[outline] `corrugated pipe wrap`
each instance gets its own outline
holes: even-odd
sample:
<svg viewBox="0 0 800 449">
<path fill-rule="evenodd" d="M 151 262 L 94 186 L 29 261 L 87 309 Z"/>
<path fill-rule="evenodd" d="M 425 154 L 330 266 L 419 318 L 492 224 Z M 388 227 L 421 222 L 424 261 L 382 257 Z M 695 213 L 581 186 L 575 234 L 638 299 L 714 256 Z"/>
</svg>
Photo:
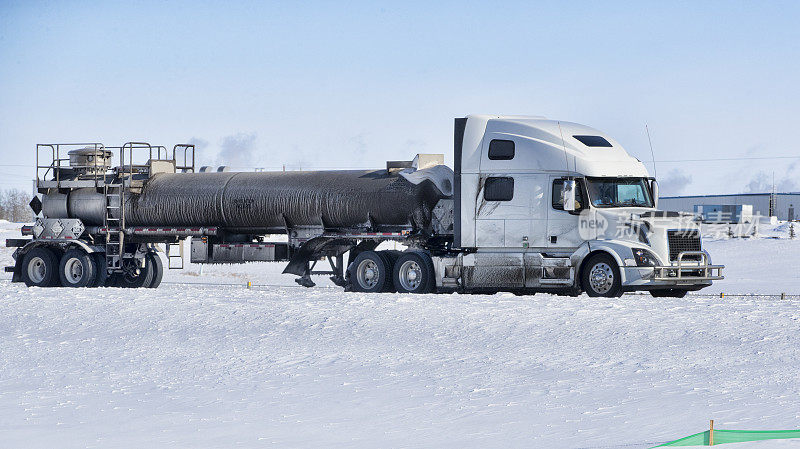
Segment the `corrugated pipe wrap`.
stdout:
<svg viewBox="0 0 800 449">
<path fill-rule="evenodd" d="M 370 221 L 379 226 L 412 226 L 418 229 L 429 229 L 432 210 L 440 199 L 447 197 L 430 178 L 414 183 L 394 173 L 388 174 L 385 170 L 353 171 L 260 172 L 176 174 L 157 174 L 146 183 L 141 194 L 129 196 L 126 202 L 126 224 L 131 225 L 176 226 L 219 226 L 231 229 L 267 229 L 282 228 L 287 221 L 290 226 L 325 224 L 330 227 L 351 227 L 364 225 Z"/>
</svg>

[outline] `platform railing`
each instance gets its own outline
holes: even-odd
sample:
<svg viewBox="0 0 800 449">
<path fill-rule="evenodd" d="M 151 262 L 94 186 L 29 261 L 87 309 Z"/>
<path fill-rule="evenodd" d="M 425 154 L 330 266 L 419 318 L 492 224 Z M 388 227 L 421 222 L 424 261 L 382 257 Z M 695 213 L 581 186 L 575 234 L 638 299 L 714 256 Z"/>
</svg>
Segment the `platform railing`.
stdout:
<svg viewBox="0 0 800 449">
<path fill-rule="evenodd" d="M 91 142 L 93 143 L 71 143 L 49 144 L 37 144 L 36 151 L 36 159 L 35 178 L 37 191 L 41 186 L 41 181 L 56 181 L 56 188 L 61 188 L 61 174 L 62 170 L 84 169 L 91 169 L 92 174 L 91 178 L 85 175 L 84 179 L 90 179 L 94 180 L 96 186 L 100 185 L 100 180 L 104 177 L 105 173 L 98 173 L 101 166 L 98 163 L 98 158 L 94 156 L 92 164 L 76 165 L 70 165 L 70 157 L 62 157 L 62 154 L 74 149 L 90 148 L 96 151 L 105 151 L 106 149 L 102 143 Z M 49 153 L 49 157 L 42 157 L 42 151 Z"/>
</svg>

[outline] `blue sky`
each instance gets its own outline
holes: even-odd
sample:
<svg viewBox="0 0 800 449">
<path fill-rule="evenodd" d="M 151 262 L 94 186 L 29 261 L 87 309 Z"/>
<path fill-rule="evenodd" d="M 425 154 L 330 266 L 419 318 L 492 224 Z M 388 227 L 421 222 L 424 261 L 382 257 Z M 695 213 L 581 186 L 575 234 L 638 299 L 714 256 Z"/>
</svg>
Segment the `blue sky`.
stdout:
<svg viewBox="0 0 800 449">
<path fill-rule="evenodd" d="M 98 141 L 112 146 L 137 139 L 167 145 L 191 140 L 200 144 L 200 164 L 264 167 L 315 168 L 382 167 L 386 159 L 407 159 L 419 152 L 443 153 L 452 161 L 452 118 L 470 113 L 527 114 L 583 123 L 610 133 L 640 160 L 651 160 L 644 123 L 650 127 L 657 160 L 669 160 L 800 155 L 794 131 L 799 125 L 800 5 L 790 2 L 285 2 L 41 2 L 0 0 L 0 188 L 17 187 L 29 189 L 36 142 Z M 663 163 L 657 166 L 665 193 L 732 193 L 769 188 L 773 173 L 783 190 L 800 190 L 800 158 L 796 159 Z"/>
</svg>

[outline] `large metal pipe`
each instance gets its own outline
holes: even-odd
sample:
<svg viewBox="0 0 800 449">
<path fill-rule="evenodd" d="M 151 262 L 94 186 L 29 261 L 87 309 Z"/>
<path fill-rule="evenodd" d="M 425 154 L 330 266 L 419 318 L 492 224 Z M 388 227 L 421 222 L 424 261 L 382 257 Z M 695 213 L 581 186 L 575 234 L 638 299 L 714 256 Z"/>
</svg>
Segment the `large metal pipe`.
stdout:
<svg viewBox="0 0 800 449">
<path fill-rule="evenodd" d="M 429 180 L 413 183 L 395 173 L 389 174 L 385 170 L 363 171 L 273 172 L 239 173 L 158 174 L 148 181 L 140 195 L 129 195 L 126 206 L 126 221 L 127 225 L 180 226 L 219 226 L 234 230 L 280 229 L 285 226 L 324 225 L 330 227 L 352 227 L 370 224 L 378 226 L 412 226 L 422 229 L 429 228 L 432 211 L 439 199 L 446 196 Z"/>
</svg>

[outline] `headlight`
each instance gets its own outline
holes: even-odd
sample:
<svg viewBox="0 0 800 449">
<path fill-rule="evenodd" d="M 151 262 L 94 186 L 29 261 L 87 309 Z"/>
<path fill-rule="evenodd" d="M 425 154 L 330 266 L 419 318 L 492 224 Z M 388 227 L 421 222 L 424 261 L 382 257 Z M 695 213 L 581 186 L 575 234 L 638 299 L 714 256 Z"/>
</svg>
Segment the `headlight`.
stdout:
<svg viewBox="0 0 800 449">
<path fill-rule="evenodd" d="M 656 266 L 659 264 L 657 259 L 654 254 L 647 250 L 638 248 L 635 248 L 632 250 L 634 258 L 636 262 L 637 266 Z"/>
</svg>

